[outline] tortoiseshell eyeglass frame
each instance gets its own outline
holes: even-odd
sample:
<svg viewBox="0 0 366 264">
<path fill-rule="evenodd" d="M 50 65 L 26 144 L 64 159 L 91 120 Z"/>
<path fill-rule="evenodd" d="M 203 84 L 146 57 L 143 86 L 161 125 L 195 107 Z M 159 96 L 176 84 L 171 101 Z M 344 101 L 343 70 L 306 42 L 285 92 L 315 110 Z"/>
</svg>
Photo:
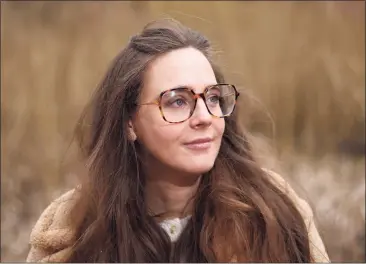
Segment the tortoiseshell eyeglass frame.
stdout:
<svg viewBox="0 0 366 264">
<path fill-rule="evenodd" d="M 223 118 L 229 116 L 234 112 L 237 101 L 238 96 L 239 97 L 240 93 L 237 91 L 235 86 L 231 84 L 221 83 L 213 85 L 211 85 L 206 87 L 203 93 L 198 93 L 200 94 L 195 93 L 191 88 L 185 87 L 179 87 L 167 90 L 164 91 L 159 94 L 158 98 L 151 102 L 145 103 L 137 104 L 137 106 L 148 105 L 156 105 L 159 107 L 160 113 L 162 117 L 166 122 L 171 123 L 180 123 L 184 122 L 190 118 L 194 112 L 195 109 L 197 104 L 197 100 L 198 98 L 202 98 L 208 111 L 213 117 L 218 118 Z M 176 90 L 186 90 L 190 92 L 191 92 L 193 100 L 195 98 L 194 105 L 191 109 L 189 116 L 185 119 L 181 121 L 176 122 L 172 122 L 166 119 L 163 112 L 161 104 L 161 100 L 165 93 Z M 232 87 L 234 89 L 235 95 L 235 99 L 234 106 L 231 112 L 225 115 L 221 116 L 217 116 L 212 113 L 207 105 L 205 96 L 210 89 L 219 86 L 223 86 L 223 85 Z"/>
</svg>

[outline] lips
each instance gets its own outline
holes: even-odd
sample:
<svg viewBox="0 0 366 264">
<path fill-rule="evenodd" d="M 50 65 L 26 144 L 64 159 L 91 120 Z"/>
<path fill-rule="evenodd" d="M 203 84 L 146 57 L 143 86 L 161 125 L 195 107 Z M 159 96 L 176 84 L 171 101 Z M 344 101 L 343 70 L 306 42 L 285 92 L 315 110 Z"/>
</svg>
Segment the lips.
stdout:
<svg viewBox="0 0 366 264">
<path fill-rule="evenodd" d="M 204 150 L 208 149 L 212 145 L 212 141 L 214 141 L 210 138 L 199 138 L 201 139 L 196 139 L 187 143 L 183 144 L 188 148 L 194 150 Z"/>
</svg>

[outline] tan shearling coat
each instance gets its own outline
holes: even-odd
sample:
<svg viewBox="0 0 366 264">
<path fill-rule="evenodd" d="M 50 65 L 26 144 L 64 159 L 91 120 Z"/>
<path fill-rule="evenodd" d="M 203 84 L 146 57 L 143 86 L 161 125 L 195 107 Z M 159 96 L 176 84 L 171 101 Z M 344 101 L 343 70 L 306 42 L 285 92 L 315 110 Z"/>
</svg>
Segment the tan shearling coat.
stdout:
<svg viewBox="0 0 366 264">
<path fill-rule="evenodd" d="M 75 240 L 74 233 L 67 224 L 67 215 L 72 205 L 75 191 L 73 190 L 67 192 L 57 199 L 52 202 L 43 212 L 31 232 L 30 239 L 30 251 L 27 258 L 27 262 L 64 262 L 66 256 Z M 271 172 L 274 182 L 293 200 L 303 216 L 308 229 L 312 254 L 316 262 L 330 262 L 326 251 L 324 245 L 315 225 L 313 217 L 313 213 L 308 203 L 304 200 L 300 198 L 283 178 L 277 174 Z"/>
</svg>

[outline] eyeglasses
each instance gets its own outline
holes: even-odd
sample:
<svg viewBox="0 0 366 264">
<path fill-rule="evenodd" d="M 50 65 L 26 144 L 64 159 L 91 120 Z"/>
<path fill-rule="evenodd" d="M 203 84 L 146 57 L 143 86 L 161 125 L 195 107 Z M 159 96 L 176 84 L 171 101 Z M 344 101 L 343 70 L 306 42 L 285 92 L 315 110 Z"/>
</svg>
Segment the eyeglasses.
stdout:
<svg viewBox="0 0 366 264">
<path fill-rule="evenodd" d="M 234 111 L 238 96 L 240 95 L 237 91 L 234 85 L 228 84 L 217 84 L 206 87 L 203 93 L 197 94 L 191 89 L 186 87 L 180 87 L 164 91 L 160 94 L 158 99 L 152 102 L 140 104 L 141 105 L 157 105 L 164 120 L 170 123 L 180 123 L 185 121 L 191 117 L 196 107 L 198 98 L 202 98 L 209 113 L 214 117 L 221 118 L 228 116 Z"/>
</svg>

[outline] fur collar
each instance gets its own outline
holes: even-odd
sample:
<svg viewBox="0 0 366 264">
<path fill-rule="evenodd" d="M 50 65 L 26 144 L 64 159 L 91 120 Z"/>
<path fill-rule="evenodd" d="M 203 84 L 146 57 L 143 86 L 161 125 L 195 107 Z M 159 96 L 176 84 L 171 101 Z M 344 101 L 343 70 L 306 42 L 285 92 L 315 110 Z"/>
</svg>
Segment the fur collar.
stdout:
<svg viewBox="0 0 366 264">
<path fill-rule="evenodd" d="M 75 241 L 75 231 L 70 229 L 68 215 L 76 198 L 75 189 L 67 192 L 52 202 L 41 215 L 33 229 L 30 236 L 30 242 L 31 248 L 27 258 L 27 262 L 65 262 L 67 256 L 70 251 L 71 247 Z M 271 171 L 265 170 L 271 177 L 274 183 L 292 199 L 300 212 L 303 216 L 309 232 L 309 238 L 311 251 L 315 262 L 329 262 L 329 258 L 326 252 L 324 245 L 315 225 L 313 217 L 313 213 L 309 205 L 305 200 L 301 199 L 283 178 L 279 175 Z"/>
<path fill-rule="evenodd" d="M 71 230 L 68 224 L 68 215 L 75 199 L 75 190 L 73 189 L 65 193 L 60 197 L 53 201 L 43 212 L 31 232 L 30 239 L 31 250 L 27 258 L 27 262 L 39 261 L 44 262 L 63 262 L 64 258 L 69 251 L 75 240 L 75 232 Z"/>
</svg>

